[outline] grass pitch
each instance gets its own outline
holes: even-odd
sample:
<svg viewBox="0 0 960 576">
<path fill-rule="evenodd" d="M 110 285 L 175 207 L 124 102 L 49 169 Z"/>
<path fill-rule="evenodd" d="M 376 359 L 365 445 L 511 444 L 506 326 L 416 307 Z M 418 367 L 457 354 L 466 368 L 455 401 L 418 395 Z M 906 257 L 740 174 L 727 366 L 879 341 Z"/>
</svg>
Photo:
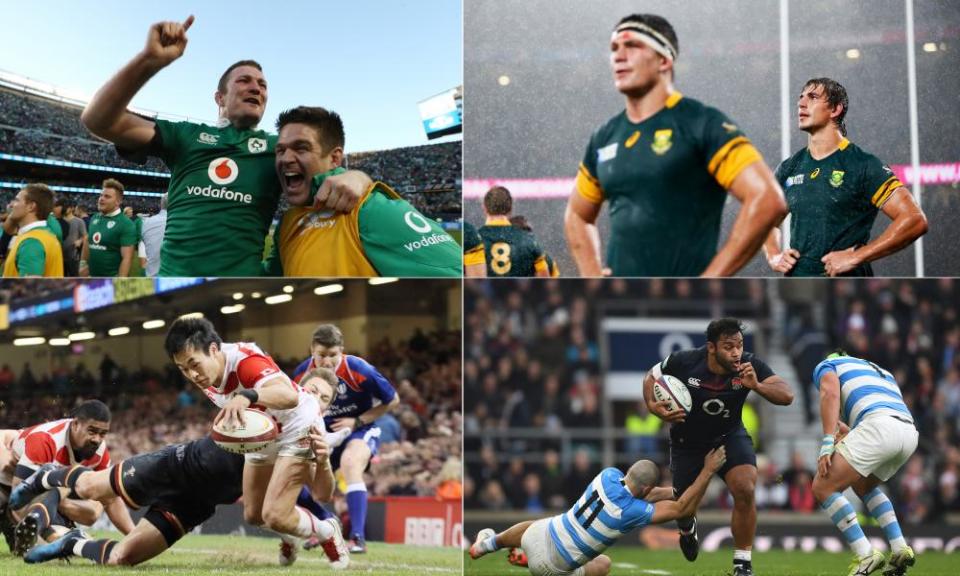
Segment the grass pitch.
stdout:
<svg viewBox="0 0 960 576">
<path fill-rule="evenodd" d="M 627 547 L 615 547 L 606 550 L 613 562 L 610 574 L 614 576 L 627 575 L 684 576 L 717 576 L 729 574 L 732 568 L 732 550 L 708 553 L 701 552 L 696 562 L 690 563 L 683 558 L 679 550 L 667 551 L 653 551 Z M 853 554 L 818 551 L 809 553 L 799 552 L 772 551 L 753 554 L 753 567 L 757 576 L 845 576 Z M 916 565 L 907 572 L 908 576 L 955 576 L 960 573 L 960 556 L 937 552 L 918 553 Z M 472 560 L 465 554 L 465 576 L 523 576 L 530 573 L 525 569 L 512 566 L 507 562 L 506 552 L 501 551 L 484 557 L 479 560 Z M 875 575 L 880 576 L 880 570 Z"/>
<path fill-rule="evenodd" d="M 188 535 L 163 554 L 141 565 L 124 569 L 111 568 L 108 572 L 118 574 L 141 574 L 172 576 L 196 576 L 244 574 L 262 576 L 285 576 L 335 574 L 387 574 L 403 576 L 452 576 L 461 574 L 462 562 L 460 551 L 455 548 L 430 548 L 368 542 L 368 552 L 364 555 L 352 555 L 350 568 L 339 572 L 332 570 L 319 548 L 309 551 L 301 550 L 295 565 L 284 567 L 278 565 L 278 539 L 232 536 Z M 107 569 L 82 558 L 71 558 L 69 562 L 57 561 L 36 565 L 27 565 L 19 558 L 13 557 L 3 545 L 0 554 L 0 576 L 90 576 L 105 574 Z M 99 537 L 115 537 L 116 535 L 103 534 Z"/>
</svg>

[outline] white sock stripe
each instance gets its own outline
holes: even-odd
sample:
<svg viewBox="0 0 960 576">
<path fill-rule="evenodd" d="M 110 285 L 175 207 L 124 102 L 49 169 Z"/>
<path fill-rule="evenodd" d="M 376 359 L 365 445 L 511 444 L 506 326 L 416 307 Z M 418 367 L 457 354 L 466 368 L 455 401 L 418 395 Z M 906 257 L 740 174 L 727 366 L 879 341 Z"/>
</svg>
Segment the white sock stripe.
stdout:
<svg viewBox="0 0 960 576">
<path fill-rule="evenodd" d="M 734 554 L 734 559 L 739 560 L 752 561 L 752 550 L 747 550 L 735 549 Z"/>
<path fill-rule="evenodd" d="M 83 546 L 91 540 L 81 539 L 74 544 L 73 551 L 74 555 L 78 557 L 82 557 L 82 552 Z"/>
<path fill-rule="evenodd" d="M 888 525 L 897 521 L 895 511 L 892 510 L 881 515 L 877 520 L 881 527 L 885 527 Z"/>
<path fill-rule="evenodd" d="M 347 485 L 346 489 L 346 493 L 355 492 L 367 492 L 367 488 L 365 484 L 361 482 L 362 483 L 356 483 Z"/>
<path fill-rule="evenodd" d="M 881 491 L 880 493 L 872 497 L 865 503 L 867 508 L 871 512 L 886 501 L 889 499 Z"/>
<path fill-rule="evenodd" d="M 845 497 L 841 496 L 834 501 L 826 510 L 827 515 L 831 517 L 838 511 L 843 507 L 849 505 L 849 503 Z"/>
</svg>

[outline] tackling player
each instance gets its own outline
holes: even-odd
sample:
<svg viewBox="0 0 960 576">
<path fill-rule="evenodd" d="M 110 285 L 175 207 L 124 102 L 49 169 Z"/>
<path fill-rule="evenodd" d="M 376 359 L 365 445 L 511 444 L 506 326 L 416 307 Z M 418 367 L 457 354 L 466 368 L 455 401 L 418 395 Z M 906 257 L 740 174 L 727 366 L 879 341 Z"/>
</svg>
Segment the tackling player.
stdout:
<svg viewBox="0 0 960 576">
<path fill-rule="evenodd" d="M 92 133 L 116 144 L 120 152 L 143 159 L 148 155 L 160 157 L 172 171 L 168 195 L 168 218 L 161 254 L 160 276 L 259 276 L 265 239 L 282 191 L 272 165 L 276 137 L 256 128 L 267 103 L 267 84 L 260 65 L 251 59 L 234 63 L 221 76 L 214 96 L 220 119 L 217 126 L 143 118 L 125 110 L 130 101 L 153 76 L 184 54 L 187 43 L 187 31 L 195 21 L 192 15 L 182 23 L 162 22 L 151 26 L 144 49 L 101 88 L 80 116 L 83 123 Z M 316 197 L 316 206 L 349 212 L 372 183 L 362 172 L 351 171 L 327 179 Z"/>
<path fill-rule="evenodd" d="M 322 542 L 334 534 L 335 528 L 328 523 L 321 522 L 306 510 L 294 505 L 301 486 L 309 481 L 310 463 L 315 459 L 306 436 L 318 417 L 317 398 L 291 382 L 270 357 L 252 343 L 224 343 L 208 319 L 180 318 L 171 325 L 165 340 L 165 350 L 187 380 L 202 390 L 211 401 L 222 409 L 214 421 L 228 427 L 244 422 L 243 411 L 250 407 L 264 411 L 278 422 L 279 434 L 275 442 L 262 451 L 246 454 L 243 472 L 244 519 L 253 525 L 264 526 L 280 534 L 284 539 L 281 554 L 289 564 L 294 561 L 298 543 L 288 536 L 305 539 L 316 533 Z"/>
<path fill-rule="evenodd" d="M 833 79 L 813 78 L 804 85 L 798 101 L 798 126 L 809 135 L 807 146 L 779 165 L 775 176 L 785 191 L 791 215 L 790 230 L 791 248 L 782 249 L 778 227 L 771 230 L 764 247 L 768 263 L 773 270 L 789 276 L 873 276 L 871 262 L 901 250 L 926 233 L 928 227 L 926 217 L 908 190 L 886 165 L 846 138 L 845 117 L 850 106 L 846 89 Z M 879 236 L 870 242 L 870 233 L 879 210 L 893 220 Z"/>
<path fill-rule="evenodd" d="M 510 220 L 513 206 L 511 194 L 506 187 L 496 186 L 486 192 L 483 203 L 486 220 L 485 225 L 478 230 L 483 241 L 487 259 L 487 277 L 527 277 L 532 276 L 545 277 L 550 276 L 544 252 L 531 234 L 513 226 Z"/>
<path fill-rule="evenodd" d="M 16 234 L 10 242 L 3 268 L 3 277 L 24 277 L 29 276 L 62 277 L 64 272 L 62 248 L 60 242 L 52 232 L 48 223 L 54 200 L 53 192 L 45 184 L 29 184 L 18 192 L 9 205 L 9 214 L 4 224 L 5 228 Z"/>
<path fill-rule="evenodd" d="M 686 489 L 701 471 L 703 456 L 711 447 L 726 446 L 727 462 L 718 471 L 734 499 L 731 526 L 735 547 L 732 576 L 752 576 L 752 547 L 756 529 L 755 487 L 757 478 L 756 457 L 751 439 L 742 423 L 741 412 L 747 396 L 752 389 L 772 403 L 779 405 L 791 405 L 794 396 L 788 384 L 771 370 L 765 363 L 743 348 L 743 327 L 738 319 L 725 318 L 711 321 L 706 330 L 707 345 L 696 349 L 676 351 L 653 367 L 644 378 L 643 393 L 648 410 L 663 420 L 672 423 L 670 431 L 670 463 L 674 486 L 678 493 Z M 671 411 L 667 410 L 670 401 L 656 402 L 653 393 L 653 383 L 664 374 L 674 376 L 687 386 L 692 400 L 692 410 L 686 415 L 681 407 Z M 688 561 L 695 561 L 699 548 L 695 516 L 689 515 L 678 520 L 681 550 Z"/>
<path fill-rule="evenodd" d="M 756 149 L 737 126 L 721 112 L 682 95 L 673 88 L 674 63 L 678 55 L 677 35 L 668 21 L 657 15 L 635 14 L 623 18 L 614 29 L 610 45 L 610 61 L 616 89 L 625 96 L 626 109 L 602 126 L 590 139 L 564 216 L 567 240 L 581 276 L 602 276 L 601 241 L 596 223 L 604 201 L 610 202 L 611 231 L 606 261 L 614 276 L 729 276 L 740 269 L 757 253 L 768 233 L 785 215 L 786 207 L 781 190 Z M 725 245 L 717 252 L 725 191 L 741 201 L 741 208 Z"/>
<path fill-rule="evenodd" d="M 125 277 L 129 275 L 138 238 L 138 232 L 135 225 L 126 214 L 122 212 L 120 206 L 123 200 L 124 186 L 118 181 L 111 178 L 103 181 L 101 194 L 98 199 L 99 213 L 91 216 L 86 240 L 83 245 L 80 266 L 80 276 L 107 277 Z"/>
<path fill-rule="evenodd" d="M 365 524 L 367 509 L 367 490 L 363 475 L 372 457 L 378 453 L 381 432 L 375 421 L 399 404 L 399 397 L 391 384 L 377 369 L 361 358 L 343 353 L 343 335 L 339 328 L 331 324 L 323 324 L 316 329 L 311 340 L 311 358 L 301 364 L 296 370 L 295 380 L 300 382 L 305 371 L 317 368 L 326 368 L 334 370 L 339 380 L 336 396 L 324 418 L 327 429 L 335 433 L 347 430 L 352 431 L 345 441 L 332 452 L 331 462 L 335 470 L 340 469 L 346 483 L 346 497 L 351 525 L 351 553 L 365 553 Z"/>
<path fill-rule="evenodd" d="M 850 568 L 849 576 L 864 576 L 882 568 L 885 563 L 883 554 L 872 547 L 859 525 L 856 512 L 842 493 L 852 487 L 871 515 L 881 526 L 891 547 L 888 568 L 882 573 L 886 576 L 902 576 L 915 562 L 915 552 L 906 544 L 892 504 L 878 486 L 892 477 L 913 454 L 918 444 L 918 434 L 912 415 L 904 402 L 898 383 L 891 373 L 866 360 L 849 356 L 842 352 L 831 354 L 814 369 L 813 380 L 820 393 L 820 410 L 824 435 L 818 460 L 818 470 L 813 482 L 813 494 L 857 556 Z"/>
<path fill-rule="evenodd" d="M 347 276 L 462 277 L 461 253 L 456 241 L 435 222 L 425 217 L 383 182 L 376 182 L 367 190 L 356 207 L 345 215 L 313 208 L 314 198 L 325 179 L 343 173 L 344 128 L 339 115 L 323 108 L 303 106 L 282 112 L 277 120 L 276 172 L 290 207 L 283 215 L 274 232 L 271 253 L 265 264 L 266 273 L 272 275 L 323 277 Z"/>
<path fill-rule="evenodd" d="M 19 489 L 28 494 L 39 494 L 49 488 L 64 487 L 84 498 L 97 499 L 121 497 L 133 508 L 150 507 L 133 532 L 120 541 L 88 539 L 78 531 L 70 532 L 54 543 L 32 549 L 24 558 L 29 563 L 42 562 L 61 557 L 82 556 L 99 564 L 118 565 L 135 565 L 151 559 L 169 548 L 184 535 L 211 517 L 217 505 L 233 503 L 240 497 L 244 463 L 243 456 L 222 450 L 207 436 L 200 440 L 169 446 L 155 452 L 134 456 L 109 469 L 98 472 L 79 466 L 34 476 Z M 335 483 L 329 462 L 329 448 L 321 431 L 314 429 L 310 434 L 316 465 L 309 488 L 317 500 L 329 501 L 332 497 Z M 321 544 L 335 568 L 345 568 L 350 561 L 337 526 L 333 525 L 334 534 Z M 322 411 L 332 395 L 334 377 L 318 373 L 311 380 Z"/>
<path fill-rule="evenodd" d="M 32 497 L 17 496 L 16 487 L 38 470 L 53 470 L 79 463 L 92 469 L 103 470 L 110 465 L 110 457 L 105 440 L 110 428 L 111 415 L 107 406 L 98 400 L 90 400 L 79 405 L 73 412 L 71 417 L 34 426 L 22 430 L 12 445 L 13 456 L 17 461 L 11 485 L 12 490 L 8 504 L 15 517 L 20 520 L 15 531 L 15 554 L 21 555 L 34 545 L 38 537 L 51 538 L 57 533 L 55 526 L 71 526 L 76 522 L 91 526 L 105 510 L 116 527 L 126 535 L 133 529 L 133 522 L 123 502 L 118 499 L 105 499 L 102 504 L 52 490 L 38 501 L 32 502 Z"/>
<path fill-rule="evenodd" d="M 474 226 L 468 222 L 463 221 L 463 259 L 464 273 L 465 277 L 486 277 L 486 258 L 482 239 Z"/>
<path fill-rule="evenodd" d="M 610 572 L 611 559 L 602 552 L 624 534 L 642 526 L 662 523 L 694 515 L 714 473 L 724 465 L 726 451 L 722 446 L 708 452 L 702 463 L 702 469 L 694 481 L 676 501 L 672 500 L 674 493 L 673 488 L 659 488 L 659 467 L 650 460 L 641 460 L 632 465 L 626 474 L 615 468 L 606 468 L 594 478 L 577 501 L 566 513 L 540 520 L 520 522 L 498 535 L 491 529 L 482 529 L 468 552 L 473 560 L 504 547 L 521 547 L 526 556 L 528 570 L 535 576 L 605 576 Z"/>
</svg>

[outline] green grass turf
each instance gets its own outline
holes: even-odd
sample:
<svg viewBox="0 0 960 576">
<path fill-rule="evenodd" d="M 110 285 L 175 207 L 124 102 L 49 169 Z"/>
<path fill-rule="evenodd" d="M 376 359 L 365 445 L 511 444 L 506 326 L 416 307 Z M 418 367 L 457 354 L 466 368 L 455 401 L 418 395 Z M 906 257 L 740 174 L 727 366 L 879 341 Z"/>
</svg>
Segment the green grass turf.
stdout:
<svg viewBox="0 0 960 576">
<path fill-rule="evenodd" d="M 337 572 L 332 570 L 319 548 L 309 551 L 301 550 L 295 565 L 284 567 L 278 565 L 278 539 L 254 537 L 199 535 L 188 535 L 163 554 L 138 566 L 121 570 L 111 569 L 108 573 L 121 574 L 142 574 L 173 576 L 196 576 L 242 574 L 261 576 L 287 576 L 329 574 L 386 574 L 428 576 L 452 576 L 461 574 L 462 564 L 460 552 L 457 548 L 430 548 L 368 542 L 368 552 L 364 555 L 352 555 L 349 569 Z M 13 557 L 3 545 L 0 554 L 0 576 L 68 576 L 105 574 L 105 567 L 97 565 L 83 558 L 71 558 L 69 563 L 58 561 L 35 565 L 27 565 L 19 558 Z M 101 537 L 116 537 L 116 533 L 99 535 Z"/>
<path fill-rule="evenodd" d="M 606 551 L 613 561 L 610 575 L 718 576 L 730 573 L 732 562 L 732 550 L 708 553 L 701 552 L 696 562 L 688 563 L 678 550 L 668 551 L 649 551 L 641 548 L 614 547 Z M 810 553 L 777 551 L 753 554 L 753 569 L 757 576 L 845 576 L 853 554 L 818 551 Z M 908 576 L 955 576 L 960 573 L 960 556 L 936 552 L 918 553 L 916 565 L 907 572 Z M 524 569 L 508 565 L 506 552 L 498 552 L 473 561 L 465 554 L 465 576 L 523 576 L 530 573 Z M 875 575 L 880 576 L 881 572 L 877 571 Z"/>
</svg>

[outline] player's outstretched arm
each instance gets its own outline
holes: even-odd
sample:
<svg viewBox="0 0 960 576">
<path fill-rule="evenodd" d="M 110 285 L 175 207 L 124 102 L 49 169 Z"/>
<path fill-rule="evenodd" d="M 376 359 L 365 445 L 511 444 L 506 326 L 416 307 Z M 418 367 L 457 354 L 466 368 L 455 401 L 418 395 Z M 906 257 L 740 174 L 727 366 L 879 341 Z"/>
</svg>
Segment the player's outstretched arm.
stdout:
<svg viewBox="0 0 960 576">
<path fill-rule="evenodd" d="M 181 56 L 187 45 L 187 31 L 195 20 L 191 14 L 183 23 L 173 22 L 162 22 L 151 25 L 145 47 L 98 91 L 81 115 L 81 121 L 92 133 L 125 148 L 137 149 L 148 145 L 154 137 L 155 127 L 152 122 L 130 113 L 126 109 L 133 97 L 155 74 Z"/>
<path fill-rule="evenodd" d="M 821 259 L 829 276 L 835 276 L 849 271 L 863 264 L 871 262 L 902 250 L 928 231 L 928 220 L 908 189 L 899 186 L 883 206 L 882 210 L 892 221 L 878 237 L 862 247 L 829 253 Z"/>
<path fill-rule="evenodd" d="M 654 487 L 647 495 L 644 499 L 650 503 L 655 503 L 666 500 L 675 500 L 673 487 Z"/>
<path fill-rule="evenodd" d="M 676 501 L 668 500 L 661 501 L 654 504 L 654 512 L 650 523 L 657 524 L 675 520 L 681 518 L 687 518 L 694 515 L 705 493 L 711 478 L 723 465 L 726 459 L 725 448 L 721 446 L 711 451 L 706 455 L 703 468 L 693 484 L 687 488 L 684 492 Z"/>
<path fill-rule="evenodd" d="M 133 531 L 135 525 L 131 517 L 128 509 L 124 502 L 118 496 L 104 502 L 104 508 L 109 518 L 116 528 L 126 535 Z"/>
<path fill-rule="evenodd" d="M 741 202 L 741 206 L 728 239 L 722 248 L 713 259 L 702 275 L 708 277 L 731 276 L 749 262 L 766 240 L 770 230 L 781 222 L 788 211 L 782 190 L 768 167 L 762 161 L 757 161 L 746 168 L 735 178 L 728 191 Z"/>
<path fill-rule="evenodd" d="M 335 486 L 335 480 L 329 458 L 331 449 L 325 439 L 325 432 L 316 426 L 311 426 L 309 436 L 316 459 L 316 468 L 309 487 L 312 497 L 319 502 L 332 502 Z"/>
<path fill-rule="evenodd" d="M 344 213 L 350 213 L 361 199 L 374 184 L 373 180 L 364 172 L 357 170 L 348 170 L 342 173 L 326 177 L 315 195 L 313 207 L 321 210 L 330 209 Z"/>
<path fill-rule="evenodd" d="M 603 275 L 601 252 L 601 243 L 596 221 L 599 215 L 602 205 L 592 203 L 582 197 L 578 191 L 574 190 L 571 194 L 564 216 L 564 228 L 570 253 L 575 260 L 580 276 L 585 277 L 598 277 Z"/>
</svg>

